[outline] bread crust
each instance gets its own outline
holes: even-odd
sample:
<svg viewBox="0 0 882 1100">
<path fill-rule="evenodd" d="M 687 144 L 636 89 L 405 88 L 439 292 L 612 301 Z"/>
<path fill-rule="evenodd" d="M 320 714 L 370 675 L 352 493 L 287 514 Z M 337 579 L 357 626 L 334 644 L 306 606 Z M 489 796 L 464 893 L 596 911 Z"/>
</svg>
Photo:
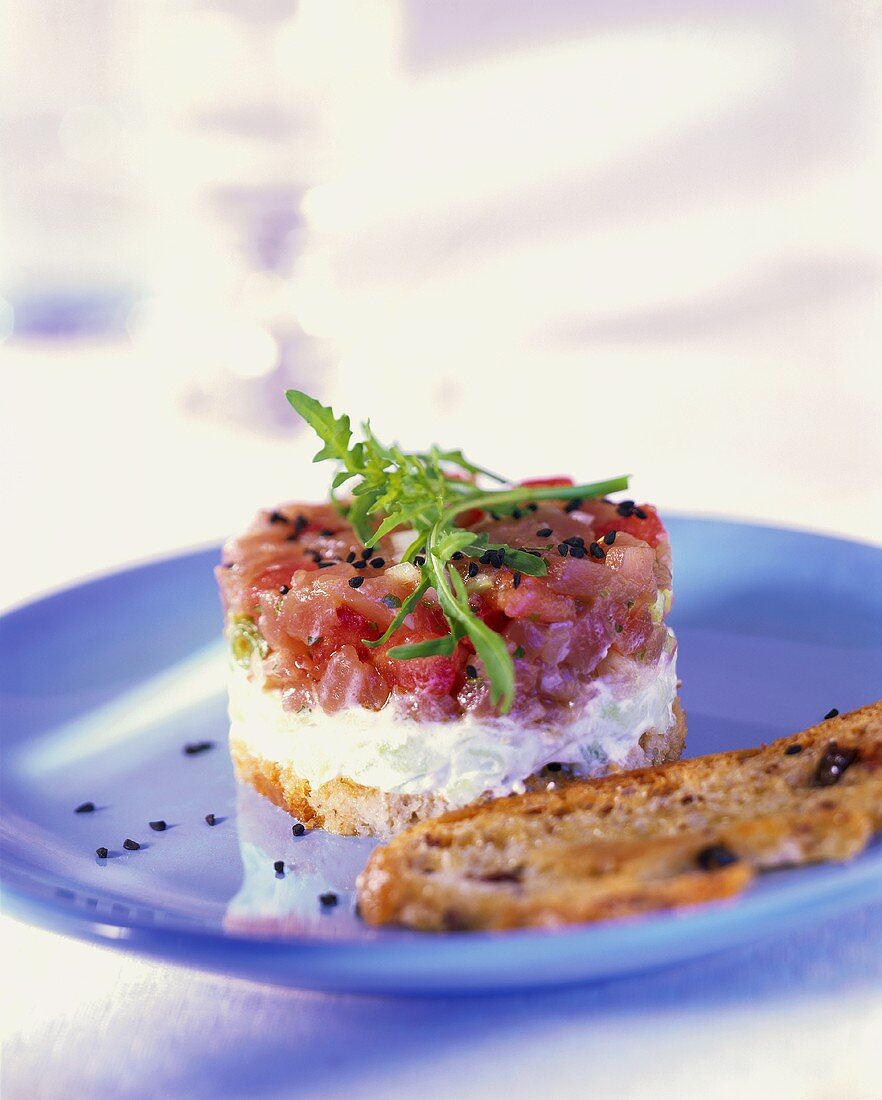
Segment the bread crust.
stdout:
<svg viewBox="0 0 882 1100">
<path fill-rule="evenodd" d="M 558 790 L 533 792 L 463 808 L 407 830 L 372 854 L 358 884 L 360 912 L 369 924 L 395 923 L 422 930 L 489 929 L 556 925 L 634 914 L 732 896 L 745 888 L 759 871 L 824 860 L 853 858 L 882 827 L 882 701 L 757 749 L 729 752 L 569 784 Z"/>
<path fill-rule="evenodd" d="M 442 796 L 433 794 L 396 794 L 365 786 L 345 777 L 332 780 L 315 788 L 291 768 L 256 754 L 243 741 L 230 738 L 230 750 L 237 778 L 252 787 L 310 828 L 321 827 L 336 834 L 366 836 L 388 839 L 407 827 L 448 812 L 451 804 Z M 659 764 L 680 758 L 685 743 L 686 725 L 684 713 L 677 698 L 673 705 L 673 722 L 667 730 L 661 731 L 653 728 L 644 732 L 626 758 L 624 767 Z M 552 779 L 559 787 L 569 781 L 558 773 L 547 773 L 543 771 L 525 779 L 527 789 L 544 789 Z"/>
</svg>

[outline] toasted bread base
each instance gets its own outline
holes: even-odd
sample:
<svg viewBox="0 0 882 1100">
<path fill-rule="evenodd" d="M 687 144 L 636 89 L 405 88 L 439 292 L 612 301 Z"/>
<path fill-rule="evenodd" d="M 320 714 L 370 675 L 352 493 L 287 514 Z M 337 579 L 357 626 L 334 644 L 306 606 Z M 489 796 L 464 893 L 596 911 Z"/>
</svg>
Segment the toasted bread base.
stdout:
<svg viewBox="0 0 882 1100">
<path fill-rule="evenodd" d="M 373 852 L 359 880 L 359 911 L 370 924 L 395 923 L 422 930 L 483 930 L 556 925 L 629 915 L 728 897 L 744 889 L 759 871 L 825 860 L 847 860 L 858 854 L 882 825 L 882 706 L 882 702 L 832 719 L 761 748 L 724 753 L 569 784 L 558 790 L 543 790 L 467 807 L 414 827 Z"/>
<path fill-rule="evenodd" d="M 241 740 L 230 739 L 230 750 L 237 778 L 250 786 L 305 824 L 308 828 L 319 827 L 341 835 L 370 836 L 387 839 L 409 826 L 450 811 L 452 806 L 444 796 L 432 794 L 396 794 L 365 786 L 344 777 L 334 779 L 314 789 L 291 768 L 256 754 Z M 677 698 L 673 705 L 674 721 L 666 731 L 650 729 L 642 734 L 625 760 L 625 768 L 650 766 L 679 759 L 685 743 L 686 729 L 685 716 Z M 544 789 L 552 779 L 558 785 L 567 781 L 558 773 L 543 772 L 524 779 L 528 789 Z"/>
</svg>

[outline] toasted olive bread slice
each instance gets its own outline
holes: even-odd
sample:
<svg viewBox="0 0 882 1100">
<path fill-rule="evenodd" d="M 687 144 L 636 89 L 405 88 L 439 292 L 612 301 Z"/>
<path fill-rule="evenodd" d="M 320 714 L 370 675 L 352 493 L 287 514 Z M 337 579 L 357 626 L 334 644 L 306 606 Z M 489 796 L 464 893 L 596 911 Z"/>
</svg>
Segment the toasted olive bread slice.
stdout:
<svg viewBox="0 0 882 1100">
<path fill-rule="evenodd" d="M 875 830 L 882 830 L 882 701 L 758 749 L 721 753 L 511 797 L 455 811 L 410 828 L 373 853 L 359 880 L 359 912 L 371 924 L 395 923 L 426 930 L 489 929 L 553 925 L 627 915 L 730 896 L 745 888 L 757 871 L 822 860 L 847 860 L 862 850 Z"/>
</svg>

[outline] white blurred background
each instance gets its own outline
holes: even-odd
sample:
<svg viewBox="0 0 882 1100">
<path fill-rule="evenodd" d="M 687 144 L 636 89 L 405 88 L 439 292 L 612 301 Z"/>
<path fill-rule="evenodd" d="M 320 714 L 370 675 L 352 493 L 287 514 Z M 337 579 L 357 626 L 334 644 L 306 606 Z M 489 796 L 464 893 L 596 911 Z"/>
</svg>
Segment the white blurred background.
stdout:
<svg viewBox="0 0 882 1100">
<path fill-rule="evenodd" d="M 220 537 L 275 500 L 322 495 L 327 478 L 281 392 L 294 383 L 409 445 L 443 442 L 515 477 L 566 472 L 585 480 L 632 471 L 635 494 L 666 509 L 736 516 L 882 540 L 882 6 L 873 0 L 597 0 L 149 0 L 0 0 L 0 455 L 9 528 L 0 604 L 114 564 Z"/>
</svg>

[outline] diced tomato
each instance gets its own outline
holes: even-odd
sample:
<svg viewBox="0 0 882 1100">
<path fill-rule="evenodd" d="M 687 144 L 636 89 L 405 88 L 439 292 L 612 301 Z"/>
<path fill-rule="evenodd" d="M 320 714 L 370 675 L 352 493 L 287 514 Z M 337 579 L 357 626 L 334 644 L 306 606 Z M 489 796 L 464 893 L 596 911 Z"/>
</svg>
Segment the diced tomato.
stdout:
<svg viewBox="0 0 882 1100">
<path fill-rule="evenodd" d="M 647 543 L 650 547 L 654 548 L 658 546 L 659 542 L 667 539 L 667 533 L 661 520 L 655 508 L 647 503 L 636 506 L 646 515 L 645 519 L 633 513 L 626 516 L 616 514 L 599 525 L 595 530 L 595 538 L 599 540 L 610 531 L 624 532 Z"/>
<path fill-rule="evenodd" d="M 541 477 L 521 480 L 518 485 L 522 487 L 537 488 L 566 487 L 572 486 L 575 484 L 572 478 L 564 476 L 552 476 L 550 477 Z"/>
</svg>

